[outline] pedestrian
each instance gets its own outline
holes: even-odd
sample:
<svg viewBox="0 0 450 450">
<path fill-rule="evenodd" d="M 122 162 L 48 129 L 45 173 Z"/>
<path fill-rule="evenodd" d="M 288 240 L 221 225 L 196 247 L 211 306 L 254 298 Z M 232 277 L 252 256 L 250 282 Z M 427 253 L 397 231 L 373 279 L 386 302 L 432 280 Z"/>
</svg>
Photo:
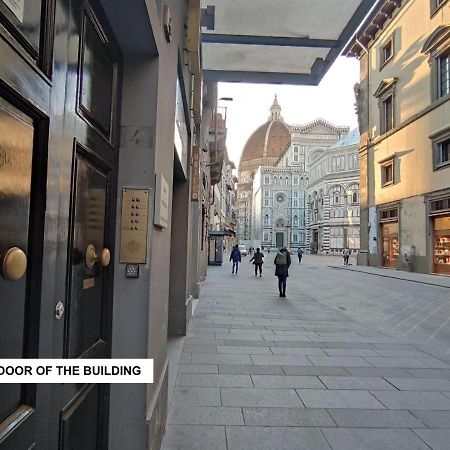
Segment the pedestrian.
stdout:
<svg viewBox="0 0 450 450">
<path fill-rule="evenodd" d="M 286 281 L 288 276 L 288 269 L 291 263 L 291 259 L 290 254 L 287 249 L 283 247 L 278 252 L 274 260 L 274 263 L 276 267 L 275 274 L 278 278 L 278 282 L 279 296 L 282 297 L 286 297 Z"/>
<path fill-rule="evenodd" d="M 299 248 L 297 252 L 299 263 L 300 264 L 301 264 L 303 252 L 301 248 Z"/>
<path fill-rule="evenodd" d="M 238 271 L 238 266 L 240 261 L 241 263 L 241 253 L 239 249 L 239 246 L 236 244 L 231 252 L 229 260 L 233 262 L 232 269 L 232 274 L 236 273 L 237 275 Z"/>
<path fill-rule="evenodd" d="M 351 250 L 347 247 L 345 247 L 342 252 L 343 256 L 343 263 L 344 265 L 348 265 L 349 259 L 350 253 L 351 255 Z"/>
<path fill-rule="evenodd" d="M 253 263 L 255 267 L 255 276 L 257 276 L 257 273 L 259 269 L 259 275 L 261 278 L 262 274 L 262 268 L 264 255 L 260 250 L 260 248 L 257 248 L 256 251 L 252 257 L 250 261 L 251 263 L 253 260 Z"/>
</svg>

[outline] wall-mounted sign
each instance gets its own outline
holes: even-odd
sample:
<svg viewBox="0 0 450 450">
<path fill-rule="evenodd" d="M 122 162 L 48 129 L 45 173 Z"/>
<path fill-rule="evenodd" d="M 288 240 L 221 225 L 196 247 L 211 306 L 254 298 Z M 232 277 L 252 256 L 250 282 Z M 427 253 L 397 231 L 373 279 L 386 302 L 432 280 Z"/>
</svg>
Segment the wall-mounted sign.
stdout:
<svg viewBox="0 0 450 450">
<path fill-rule="evenodd" d="M 17 18 L 20 22 L 23 22 L 24 16 L 24 1 L 26 0 L 2 0 L 3 2 L 11 11 Z"/>
<path fill-rule="evenodd" d="M 169 215 L 169 186 L 165 178 L 162 174 L 156 174 L 155 199 L 155 204 L 154 225 L 165 229 L 168 225 Z"/>
<path fill-rule="evenodd" d="M 200 153 L 199 146 L 193 146 L 192 153 L 192 162 L 191 185 L 191 201 L 199 201 L 199 179 L 200 175 L 199 166 L 199 161 Z"/>
<path fill-rule="evenodd" d="M 183 98 L 180 81 L 177 77 L 176 88 L 176 104 L 175 119 L 174 142 L 175 148 L 185 176 L 185 179 L 187 179 L 187 165 L 188 145 L 189 141 Z"/>
</svg>

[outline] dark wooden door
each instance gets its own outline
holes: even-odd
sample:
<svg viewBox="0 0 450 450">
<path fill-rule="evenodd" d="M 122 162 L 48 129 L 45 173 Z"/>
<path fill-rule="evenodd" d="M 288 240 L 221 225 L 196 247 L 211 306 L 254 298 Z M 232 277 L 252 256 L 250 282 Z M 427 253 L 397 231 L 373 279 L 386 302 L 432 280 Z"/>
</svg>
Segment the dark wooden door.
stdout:
<svg viewBox="0 0 450 450">
<path fill-rule="evenodd" d="M 110 358 L 115 215 L 118 154 L 118 119 L 121 58 L 112 33 L 96 1 L 72 0 L 25 0 L 17 2 L 0 0 L 0 358 Z M 0 450 L 45 449 L 107 449 L 109 387 L 105 385 L 0 385 Z"/>
<path fill-rule="evenodd" d="M 113 283 L 112 254 L 114 245 L 117 162 L 118 162 L 117 133 L 118 90 L 120 74 L 120 55 L 112 34 L 99 9 L 94 9 L 87 1 L 71 3 L 71 22 L 77 36 L 69 51 L 69 66 L 75 69 L 68 76 L 69 93 L 76 92 L 72 121 L 65 131 L 67 139 L 73 141 L 73 154 L 71 172 L 71 193 L 68 235 L 69 239 L 63 349 L 65 358 L 109 358 L 111 350 L 112 288 Z M 109 385 L 75 385 L 65 384 L 63 390 L 63 402 L 60 418 L 60 448 L 90 450 L 107 448 Z"/>
</svg>

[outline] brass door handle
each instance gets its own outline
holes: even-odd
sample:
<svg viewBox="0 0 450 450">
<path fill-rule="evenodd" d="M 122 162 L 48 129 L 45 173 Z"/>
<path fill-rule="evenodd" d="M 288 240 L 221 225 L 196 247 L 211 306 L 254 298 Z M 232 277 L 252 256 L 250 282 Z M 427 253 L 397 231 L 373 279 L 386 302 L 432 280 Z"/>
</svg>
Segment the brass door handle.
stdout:
<svg viewBox="0 0 450 450">
<path fill-rule="evenodd" d="M 96 250 L 93 244 L 89 244 L 86 249 L 85 260 L 86 265 L 90 270 L 98 261 L 103 267 L 107 267 L 110 263 L 111 256 L 108 248 L 103 249 L 100 254 L 97 254 Z"/>
<path fill-rule="evenodd" d="M 27 257 L 24 251 L 17 247 L 11 247 L 2 255 L 1 262 L 1 274 L 6 280 L 10 281 L 14 281 L 18 280 L 23 277 L 26 271 L 27 267 Z"/>
</svg>

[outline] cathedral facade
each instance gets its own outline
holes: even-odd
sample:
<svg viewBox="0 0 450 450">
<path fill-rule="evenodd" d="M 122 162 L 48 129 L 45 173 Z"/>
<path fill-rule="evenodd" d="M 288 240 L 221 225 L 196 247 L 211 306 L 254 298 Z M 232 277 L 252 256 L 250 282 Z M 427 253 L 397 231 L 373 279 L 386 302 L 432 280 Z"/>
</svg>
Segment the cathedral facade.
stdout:
<svg viewBox="0 0 450 450">
<path fill-rule="evenodd" d="M 330 240 L 323 237 L 330 232 L 329 227 L 323 227 L 324 221 L 330 220 L 330 213 L 324 214 L 321 209 L 321 227 L 314 221 L 315 228 L 311 229 L 310 225 L 315 218 L 319 219 L 319 213 L 315 216 L 314 202 L 311 210 L 311 200 L 314 196 L 314 189 L 321 180 L 327 178 L 327 182 L 333 178 L 332 163 L 322 165 L 322 160 L 335 145 L 348 138 L 349 128 L 344 126 L 336 126 L 322 119 L 301 125 L 287 125 L 281 115 L 281 108 L 275 96 L 268 121 L 257 129 L 249 138 L 244 148 L 239 167 L 238 200 L 238 235 L 239 243 L 254 247 L 277 248 L 285 246 L 294 251 L 300 247 L 305 251 L 328 252 Z M 357 160 L 358 143 L 351 148 Z M 318 178 L 317 163 L 323 170 Z M 358 173 L 353 173 L 355 183 L 358 184 Z"/>
</svg>

